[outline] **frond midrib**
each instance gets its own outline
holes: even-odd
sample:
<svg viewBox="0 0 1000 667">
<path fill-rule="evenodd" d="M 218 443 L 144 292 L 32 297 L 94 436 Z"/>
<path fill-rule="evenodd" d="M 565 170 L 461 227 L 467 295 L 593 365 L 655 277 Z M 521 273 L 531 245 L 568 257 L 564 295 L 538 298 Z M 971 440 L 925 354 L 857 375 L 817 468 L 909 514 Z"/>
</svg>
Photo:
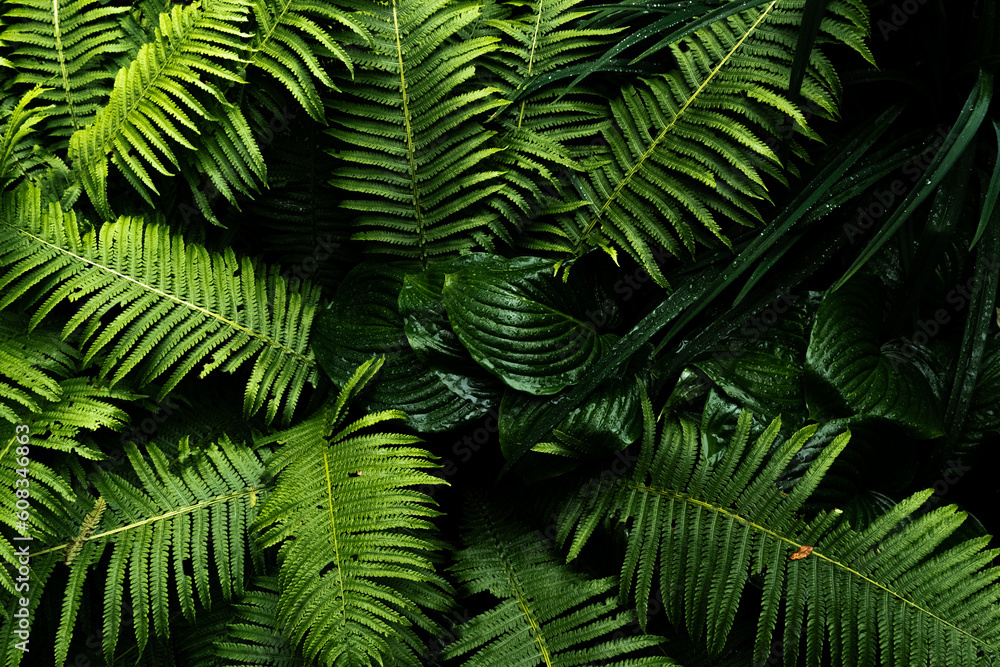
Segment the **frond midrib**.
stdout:
<svg viewBox="0 0 1000 667">
<path fill-rule="evenodd" d="M 142 527 L 152 523 L 189 513 L 217 504 L 244 497 L 248 497 L 260 490 L 257 486 L 248 488 L 182 507 L 123 526 L 104 532 L 96 533 L 79 540 L 81 544 L 101 538 Z M 71 544 L 67 542 L 41 551 L 29 554 L 30 559 L 64 549 Z"/>
<path fill-rule="evenodd" d="M 74 129 L 79 129 L 79 123 L 77 117 L 71 89 L 69 83 L 69 76 L 66 65 L 66 60 L 64 50 L 62 43 L 62 35 L 60 27 L 59 6 L 59 0 L 51 0 L 53 7 L 53 26 L 56 50 L 61 75 L 62 83 L 70 113 L 71 121 Z"/>
<path fill-rule="evenodd" d="M 625 187 L 663 140 L 671 128 L 715 77 L 721 69 L 756 29 L 761 22 L 775 6 L 778 0 L 773 0 L 720 62 L 716 66 L 699 86 L 689 97 L 681 108 L 653 141 L 646 150 L 617 184 L 612 192 L 588 224 L 576 242 L 576 249 L 579 249 L 610 206 Z"/>
<path fill-rule="evenodd" d="M 415 159 L 415 151 L 410 116 L 404 68 L 401 38 L 399 26 L 396 0 L 392 0 L 393 24 L 400 75 L 400 86 L 402 102 L 402 110 L 407 142 L 408 159 L 411 181 L 416 232 L 421 264 L 426 266 L 427 260 L 427 252 L 424 228 L 424 222 L 420 202 L 420 198 Z"/>
<path fill-rule="evenodd" d="M 493 519 L 487 512 L 483 512 L 484 521 L 488 524 L 487 529 L 497 548 L 499 557 L 503 563 L 504 568 L 519 606 L 529 625 L 536 644 L 543 659 L 546 667 L 552 667 L 551 657 L 549 653 L 547 644 L 541 630 L 540 624 L 536 620 L 534 615 L 528 605 L 528 601 L 517 573 L 509 559 L 503 547 L 504 543 L 494 525 Z"/>
<path fill-rule="evenodd" d="M 106 136 L 100 146 L 100 150 L 84 151 L 91 158 L 84 163 L 84 168 L 91 170 L 94 165 L 104 160 L 105 156 L 113 150 L 114 139 L 121 133 L 128 120 L 136 110 L 148 97 L 147 93 L 162 76 L 165 69 L 173 63 L 172 58 L 182 47 L 187 42 L 187 38 L 176 41 L 176 46 L 164 48 L 164 57 L 160 61 L 160 66 L 156 71 L 155 76 L 151 77 L 146 85 L 140 88 L 141 93 L 135 96 L 135 102 L 121 113 L 115 115 L 119 117 L 109 125 L 114 130 L 102 133 Z M 93 122 L 104 121 L 105 114 L 101 114 Z M 163 39 L 149 44 L 163 45 Z M 190 27 L 192 31 L 195 27 L 194 22 Z M 127 75 L 129 68 L 123 68 Z M 140 62 L 134 59 L 133 64 Z"/>
<path fill-rule="evenodd" d="M 681 500 L 717 513 L 743 524 L 759 532 L 767 534 L 798 549 L 806 545 L 798 543 L 766 527 L 716 505 L 670 489 L 654 487 L 630 481 L 626 485 L 633 490 Z M 815 557 L 825 561 L 841 569 L 878 588 L 916 610 L 932 618 L 990 650 L 996 650 L 995 646 L 960 627 L 937 615 L 913 601 L 901 595 L 890 588 L 853 569 L 847 565 L 814 549 L 809 554 L 809 558 Z"/>
<path fill-rule="evenodd" d="M 328 452 L 324 446 L 323 457 L 324 471 L 327 484 L 327 501 L 329 510 L 334 554 L 334 560 L 337 573 L 337 582 L 339 589 L 341 604 L 341 612 L 339 622 L 341 633 L 345 629 L 348 615 L 347 608 L 347 591 L 344 584 L 337 528 L 335 515 L 331 473 L 328 455 Z"/>
<path fill-rule="evenodd" d="M 230 327 L 238 330 L 300 361 L 309 366 L 314 366 L 316 361 L 312 357 L 293 350 L 271 337 L 253 330 L 212 311 L 146 284 L 134 278 L 63 248 L 22 229 L 14 227 L 15 231 L 34 240 L 43 245 L 96 268 L 107 272 L 117 277 L 131 282 L 146 290 L 215 319 Z"/>
</svg>

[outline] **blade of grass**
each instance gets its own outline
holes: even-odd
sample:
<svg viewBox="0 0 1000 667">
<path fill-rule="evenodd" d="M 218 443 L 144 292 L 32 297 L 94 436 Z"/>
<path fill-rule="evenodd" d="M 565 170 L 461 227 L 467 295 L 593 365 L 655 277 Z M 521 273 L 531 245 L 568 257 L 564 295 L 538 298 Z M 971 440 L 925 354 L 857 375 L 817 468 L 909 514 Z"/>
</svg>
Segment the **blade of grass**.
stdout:
<svg viewBox="0 0 1000 667">
<path fill-rule="evenodd" d="M 742 0 L 732 2 L 723 6 L 680 28 L 669 34 L 654 45 L 632 60 L 631 65 L 674 43 L 697 30 L 737 13 L 764 4 L 771 0 Z"/>
<path fill-rule="evenodd" d="M 899 228 L 939 184 L 965 150 L 980 127 L 988 109 L 993 91 L 993 74 L 981 69 L 977 82 L 963 106 L 959 117 L 936 154 L 926 172 L 923 185 L 911 191 L 876 234 L 847 271 L 830 289 L 835 290 L 839 288 L 865 264 L 896 232 Z"/>
<path fill-rule="evenodd" d="M 802 20 L 800 25 L 790 78 L 789 91 L 793 98 L 798 98 L 801 86 L 825 10 L 830 0 L 807 0 L 803 11 Z"/>
<path fill-rule="evenodd" d="M 977 230 L 969 247 L 970 251 L 974 248 L 985 230 L 997 203 L 997 200 L 1000 195 L 1000 124 L 993 120 L 993 125 L 997 141 L 997 156 L 988 188 L 986 197 Z"/>
<path fill-rule="evenodd" d="M 1000 257 L 1000 208 L 994 206 L 996 199 L 987 195 L 983 201 L 983 211 L 990 210 L 989 220 L 984 230 L 983 245 L 978 251 L 975 271 L 980 280 L 971 297 L 964 334 L 954 373 L 954 378 L 944 420 L 949 448 L 956 440 L 965 421 L 982 364 L 988 331 L 994 319 L 993 304 L 1000 280 L 1000 274 L 996 267 Z"/>
<path fill-rule="evenodd" d="M 767 250 L 775 244 L 830 191 L 852 165 L 870 148 L 873 143 L 901 112 L 901 106 L 895 106 L 881 113 L 878 118 L 846 138 L 823 159 L 824 166 L 791 203 L 789 203 L 761 235 L 754 239 L 732 264 L 724 270 L 712 286 L 699 296 L 699 305 L 689 310 L 679 319 L 655 349 L 655 354 L 712 300 L 716 297 Z M 773 264 L 780 260 L 780 256 L 773 256 L 768 259 Z"/>
<path fill-rule="evenodd" d="M 808 224 L 825 217 L 837 208 L 860 194 L 919 154 L 922 145 L 905 145 L 902 149 L 897 142 L 866 157 L 865 164 L 839 181 L 826 198 L 804 216 L 803 223 Z M 771 268 L 776 262 L 790 250 L 789 246 L 798 240 L 789 236 L 756 266 L 733 303 L 733 307 L 738 306 L 754 286 Z M 844 235 L 837 232 L 838 238 Z"/>
<path fill-rule="evenodd" d="M 607 63 L 625 50 L 651 37 L 659 35 L 675 26 L 679 26 L 656 44 L 641 55 L 627 64 L 632 65 L 651 54 L 709 24 L 732 14 L 763 4 L 771 0 L 740 0 L 726 5 L 697 18 L 713 6 L 705 3 L 678 3 L 681 7 L 659 19 L 653 23 L 630 34 L 591 63 L 587 63 L 581 66 L 581 71 L 555 102 L 576 86 L 585 78 L 595 72 L 607 69 Z"/>
</svg>

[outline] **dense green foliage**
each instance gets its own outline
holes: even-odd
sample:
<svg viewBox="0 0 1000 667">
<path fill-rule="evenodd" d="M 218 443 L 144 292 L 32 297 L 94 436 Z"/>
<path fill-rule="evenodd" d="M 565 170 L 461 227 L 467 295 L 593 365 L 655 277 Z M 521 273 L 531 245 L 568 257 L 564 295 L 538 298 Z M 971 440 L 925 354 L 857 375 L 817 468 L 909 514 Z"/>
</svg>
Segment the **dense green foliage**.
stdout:
<svg viewBox="0 0 1000 667">
<path fill-rule="evenodd" d="M 896 3 L 852 0 L 215 0 L 0 0 L 0 598 L 3 665 L 669 666 L 1000 665 L 1000 550 L 991 547 L 997 489 L 987 458 L 1000 442 L 1000 121 L 992 101 L 1000 28 L 997 0 L 976 0 L 965 15 L 937 0 Z"/>
</svg>

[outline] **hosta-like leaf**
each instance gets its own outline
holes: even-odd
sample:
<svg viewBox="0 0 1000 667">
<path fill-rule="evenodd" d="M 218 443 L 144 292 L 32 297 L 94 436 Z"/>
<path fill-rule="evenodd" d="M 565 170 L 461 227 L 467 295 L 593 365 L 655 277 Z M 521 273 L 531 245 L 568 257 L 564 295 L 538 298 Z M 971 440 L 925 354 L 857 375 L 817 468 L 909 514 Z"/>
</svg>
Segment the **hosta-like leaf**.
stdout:
<svg viewBox="0 0 1000 667">
<path fill-rule="evenodd" d="M 445 277 L 444 304 L 454 331 L 476 361 L 512 388 L 537 394 L 552 394 L 578 381 L 616 336 L 600 333 L 593 322 L 605 320 L 602 310 L 587 311 L 594 304 L 581 296 L 578 290 L 554 277 L 552 263 L 541 258 L 523 257 L 510 260 L 498 257 L 493 257 Z"/>
<path fill-rule="evenodd" d="M 815 405 L 816 395 L 825 391 L 839 397 L 852 413 L 865 413 L 890 419 L 900 424 L 916 437 L 932 438 L 942 435 L 940 406 L 925 375 L 912 363 L 897 356 L 889 357 L 881 352 L 878 337 L 879 322 L 872 320 L 879 312 L 872 308 L 872 297 L 879 294 L 879 282 L 870 276 L 860 276 L 835 292 L 828 292 L 819 306 L 806 355 L 806 370 L 817 386 L 810 396 Z"/>
<path fill-rule="evenodd" d="M 554 439 L 558 441 L 536 445 L 535 450 L 572 456 L 588 453 L 606 452 L 624 448 L 633 443 L 641 433 L 640 393 L 637 383 L 613 378 L 601 385 L 589 399 L 571 413 L 553 433 Z M 507 389 L 501 404 L 499 423 L 499 439 L 501 448 L 505 453 L 519 441 L 519 437 L 525 425 L 532 420 L 533 416 L 553 399 L 540 397 Z"/>
<path fill-rule="evenodd" d="M 698 361 L 695 365 L 703 371 L 728 395 L 747 408 L 768 418 L 783 415 L 783 421 L 793 428 L 805 422 L 803 383 L 803 365 L 807 343 L 805 332 L 806 318 L 801 309 L 794 308 L 795 296 L 782 295 L 761 313 L 744 323 L 741 328 L 712 351 L 709 358 Z"/>
<path fill-rule="evenodd" d="M 538 443 L 516 467 L 518 474 L 528 482 L 559 476 L 575 468 L 587 457 L 606 455 L 630 446 L 641 434 L 639 380 L 629 381 L 613 378 L 600 386 L 580 407 L 575 410 L 554 430 L 550 441 Z M 501 448 L 506 457 L 515 450 L 524 431 L 544 410 L 552 401 L 550 397 L 536 396 L 508 388 L 501 403 L 499 419 L 499 439 Z"/>
<path fill-rule="evenodd" d="M 482 416 L 499 397 L 495 382 L 487 375 L 463 375 L 430 368 L 421 362 L 410 346 L 403 329 L 403 319 L 397 310 L 399 293 L 407 270 L 399 265 L 374 265 L 362 264 L 345 277 L 332 303 L 317 316 L 314 348 L 320 364 L 337 385 L 343 385 L 351 376 L 358 365 L 375 357 L 386 356 L 386 362 L 380 375 L 362 401 L 370 411 L 394 409 L 406 412 L 409 424 L 420 432 L 448 430 L 468 420 Z"/>
<path fill-rule="evenodd" d="M 413 351 L 422 362 L 434 368 L 452 370 L 473 365 L 468 352 L 452 329 L 443 302 L 443 291 L 446 275 L 468 266 L 480 263 L 489 256 L 481 254 L 473 254 L 450 260 L 432 263 L 427 270 L 404 277 L 398 300 L 399 311 L 403 318 L 404 332 Z"/>
</svg>

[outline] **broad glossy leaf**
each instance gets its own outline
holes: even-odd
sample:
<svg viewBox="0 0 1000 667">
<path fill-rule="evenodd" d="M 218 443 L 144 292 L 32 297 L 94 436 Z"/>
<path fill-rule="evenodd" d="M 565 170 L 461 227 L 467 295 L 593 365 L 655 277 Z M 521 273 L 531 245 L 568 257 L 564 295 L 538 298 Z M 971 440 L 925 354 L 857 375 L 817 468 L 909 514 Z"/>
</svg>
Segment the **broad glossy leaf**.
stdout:
<svg viewBox="0 0 1000 667">
<path fill-rule="evenodd" d="M 804 424 L 807 415 L 804 409 L 803 366 L 807 344 L 806 331 L 807 318 L 804 309 L 797 307 L 798 295 L 784 295 L 749 319 L 710 354 L 695 363 L 723 391 L 741 405 L 768 420 L 782 416 L 782 426 L 796 430 Z"/>
<path fill-rule="evenodd" d="M 641 435 L 641 409 L 639 388 L 635 382 L 613 378 L 603 384 L 580 406 L 571 413 L 553 433 L 562 452 L 570 456 L 610 452 L 628 447 Z M 533 420 L 535 415 L 558 398 L 540 397 L 507 389 L 500 406 L 499 433 L 500 445 L 505 454 L 513 449 L 520 440 L 524 428 Z M 543 452 L 552 449 L 540 447 Z"/>
<path fill-rule="evenodd" d="M 703 410 L 700 425 L 700 442 L 702 455 L 714 463 L 720 459 L 726 447 L 734 435 L 738 416 L 741 410 L 738 405 L 714 387 L 709 391 Z M 759 426 L 759 420 L 754 426 Z"/>
<path fill-rule="evenodd" d="M 600 307 L 594 310 L 594 303 L 583 289 L 554 277 L 552 262 L 539 258 L 527 257 L 513 259 L 491 256 L 445 277 L 444 302 L 453 330 L 477 363 L 515 389 L 536 394 L 553 394 L 579 381 L 600 357 L 616 337 L 600 333 L 598 328 L 609 318 Z"/>
<path fill-rule="evenodd" d="M 880 286 L 877 280 L 867 275 L 860 275 L 838 291 L 828 291 L 818 309 L 806 355 L 806 369 L 822 390 L 835 392 L 850 412 L 887 418 L 899 424 L 915 437 L 932 438 L 942 435 L 941 407 L 927 378 L 914 363 L 904 357 L 885 355 L 879 342 L 879 310 L 872 305 L 880 302 Z M 806 396 L 812 403 L 809 410 L 814 413 L 815 397 Z"/>
<path fill-rule="evenodd" d="M 399 311 L 403 319 L 404 332 L 413 351 L 422 362 L 433 368 L 454 370 L 459 367 L 466 371 L 468 366 L 475 367 L 467 351 L 452 329 L 443 302 L 443 290 L 446 275 L 481 261 L 488 255 L 473 254 L 446 261 L 432 263 L 425 271 L 409 274 L 404 277 L 398 300 Z"/>
<path fill-rule="evenodd" d="M 417 431 L 426 432 L 444 431 L 485 414 L 499 399 L 499 386 L 486 374 L 474 376 L 435 370 L 423 364 L 411 348 L 404 332 L 402 316 L 397 311 L 398 297 L 406 272 L 399 264 L 361 264 L 345 277 L 329 307 L 318 315 L 313 343 L 318 363 L 336 383 L 342 386 L 361 363 L 374 357 L 385 356 L 386 361 L 380 373 L 362 398 L 368 411 L 394 409 L 406 411 L 408 423 Z"/>
</svg>

